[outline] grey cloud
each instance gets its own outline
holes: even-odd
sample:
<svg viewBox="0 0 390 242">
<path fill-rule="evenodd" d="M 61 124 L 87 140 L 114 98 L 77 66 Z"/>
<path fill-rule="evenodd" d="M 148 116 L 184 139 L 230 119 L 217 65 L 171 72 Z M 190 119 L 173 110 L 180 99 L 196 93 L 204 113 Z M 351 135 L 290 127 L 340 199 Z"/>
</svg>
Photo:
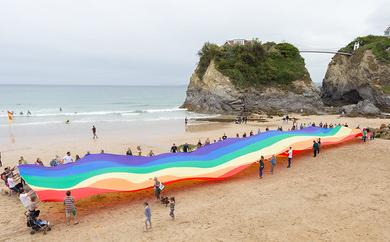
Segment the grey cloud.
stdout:
<svg viewBox="0 0 390 242">
<path fill-rule="evenodd" d="M 303 49 L 337 50 L 359 35 L 366 34 L 380 34 L 388 23 L 390 4 L 383 0 L 363 1 L 341 0 L 320 1 L 303 0 L 291 1 L 257 1 L 251 0 L 229 1 L 181 1 L 177 0 L 155 1 L 78 1 L 22 0 L 18 1 L 1 1 L 0 6 L 0 83 L 10 83 L 101 84 L 151 84 L 186 84 L 198 60 L 196 53 L 206 41 L 222 44 L 228 38 L 258 38 L 263 41 L 288 41 Z M 307 66 L 314 81 L 321 81 L 331 56 L 325 55 L 304 54 Z"/>
</svg>

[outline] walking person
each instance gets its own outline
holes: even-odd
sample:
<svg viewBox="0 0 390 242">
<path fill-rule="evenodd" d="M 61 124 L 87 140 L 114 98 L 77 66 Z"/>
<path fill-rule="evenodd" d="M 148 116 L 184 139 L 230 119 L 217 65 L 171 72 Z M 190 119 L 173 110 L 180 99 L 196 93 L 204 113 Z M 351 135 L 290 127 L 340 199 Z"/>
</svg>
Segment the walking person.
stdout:
<svg viewBox="0 0 390 242">
<path fill-rule="evenodd" d="M 93 124 L 92 130 L 93 134 L 93 139 L 97 139 L 98 137 L 96 134 L 96 128 Z"/>
<path fill-rule="evenodd" d="M 261 156 L 261 159 L 257 162 L 259 162 L 259 178 L 260 180 L 263 176 L 263 170 L 265 165 L 264 164 L 264 156 Z"/>
<path fill-rule="evenodd" d="M 171 197 L 169 202 L 170 212 L 169 214 L 173 221 L 175 218 L 174 212 L 175 208 L 175 198 L 173 197 Z"/>
<path fill-rule="evenodd" d="M 77 211 L 74 203 L 74 199 L 71 195 L 71 191 L 67 191 L 66 193 L 66 197 L 64 199 L 65 210 L 66 220 L 66 224 L 69 225 L 71 215 L 72 216 L 73 216 L 74 223 L 75 225 L 78 224 L 77 217 Z"/>
<path fill-rule="evenodd" d="M 293 155 L 293 152 L 292 147 L 289 147 L 288 154 L 288 164 L 287 168 L 290 168 L 291 166 L 292 159 Z"/>
<path fill-rule="evenodd" d="M 144 202 L 144 208 L 145 222 L 145 226 L 146 232 L 147 230 L 152 228 L 151 217 L 151 210 L 148 203 L 146 202 Z M 149 227 L 148 229 L 148 225 L 149 223 Z"/>
<path fill-rule="evenodd" d="M 274 168 L 276 165 L 276 156 L 274 155 L 273 154 L 270 160 L 271 167 L 270 172 L 272 175 L 274 172 Z"/>
<path fill-rule="evenodd" d="M 318 152 L 319 146 L 318 144 L 314 139 L 313 144 L 313 153 L 314 157 L 316 157 Z"/>
</svg>

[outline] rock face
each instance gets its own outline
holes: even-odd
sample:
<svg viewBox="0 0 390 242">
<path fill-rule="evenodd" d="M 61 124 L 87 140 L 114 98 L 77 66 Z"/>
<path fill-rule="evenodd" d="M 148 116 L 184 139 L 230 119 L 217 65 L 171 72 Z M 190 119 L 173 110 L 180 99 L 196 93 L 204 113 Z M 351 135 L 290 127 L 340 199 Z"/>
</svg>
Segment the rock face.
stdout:
<svg viewBox="0 0 390 242">
<path fill-rule="evenodd" d="M 374 105 L 383 111 L 390 111 L 390 94 L 389 90 L 390 86 L 390 65 L 380 61 L 374 55 L 371 50 L 368 49 L 363 51 L 358 51 L 351 56 L 338 55 L 334 56 L 328 67 L 323 83 L 321 92 L 321 97 L 326 105 L 338 106 L 356 104 L 364 100 L 368 100 L 371 104 L 370 110 L 374 112 L 372 105 Z M 362 105 L 368 105 L 367 101 L 366 103 L 362 103 Z"/>
<path fill-rule="evenodd" d="M 322 110 L 323 105 L 319 94 L 311 81 L 297 80 L 290 85 L 282 88 L 270 86 L 241 88 L 237 88 L 228 77 L 224 75 L 216 69 L 214 61 L 211 61 L 203 77 L 199 78 L 195 71 L 192 75 L 190 81 L 187 91 L 187 97 L 182 107 L 192 111 L 207 113 L 237 114 L 243 111 L 250 112 L 265 112 L 269 113 L 296 112 L 317 113 Z"/>
<path fill-rule="evenodd" d="M 363 100 L 365 101 L 360 101 L 356 104 L 352 104 L 343 106 L 341 109 L 342 112 L 349 116 L 357 116 L 361 115 L 368 116 L 376 116 L 381 114 L 381 110 L 368 100 Z"/>
</svg>

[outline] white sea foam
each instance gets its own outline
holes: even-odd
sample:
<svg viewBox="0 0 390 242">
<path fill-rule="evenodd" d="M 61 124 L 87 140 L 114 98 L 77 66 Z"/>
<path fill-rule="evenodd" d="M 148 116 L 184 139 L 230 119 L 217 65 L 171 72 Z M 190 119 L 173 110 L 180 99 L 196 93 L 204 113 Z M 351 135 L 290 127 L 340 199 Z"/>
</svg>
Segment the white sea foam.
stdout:
<svg viewBox="0 0 390 242">
<path fill-rule="evenodd" d="M 126 110 L 114 111 L 102 111 L 80 112 L 62 112 L 48 113 L 42 112 L 42 110 L 35 112 L 28 116 L 27 116 L 27 112 L 22 115 L 16 113 L 12 116 L 16 117 L 43 117 L 64 116 L 90 116 L 111 115 L 133 116 L 143 113 L 154 113 L 175 112 L 180 112 L 185 111 L 188 109 L 176 108 L 170 108 L 166 109 L 154 109 L 136 110 L 132 110 L 124 111 Z M 0 117 L 5 117 L 9 116 L 5 113 L 6 114 L 0 114 Z"/>
</svg>

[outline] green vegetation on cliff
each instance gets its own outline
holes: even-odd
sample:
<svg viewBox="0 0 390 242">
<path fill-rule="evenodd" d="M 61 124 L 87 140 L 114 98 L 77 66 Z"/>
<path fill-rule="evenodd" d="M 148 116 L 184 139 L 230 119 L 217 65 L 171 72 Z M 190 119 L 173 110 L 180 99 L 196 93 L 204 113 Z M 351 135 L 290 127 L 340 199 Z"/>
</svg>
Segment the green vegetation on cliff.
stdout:
<svg viewBox="0 0 390 242">
<path fill-rule="evenodd" d="M 353 53 L 353 49 L 354 45 L 358 40 L 360 44 L 360 48 L 356 51 L 361 53 L 365 51 L 366 50 L 372 50 L 373 54 L 381 61 L 386 63 L 390 63 L 390 38 L 384 36 L 380 36 L 368 35 L 369 36 L 359 37 L 357 38 L 351 42 L 345 47 L 339 50 L 345 52 Z"/>
<path fill-rule="evenodd" d="M 223 74 L 229 77 L 235 85 L 243 87 L 261 85 L 287 85 L 296 80 L 310 80 L 306 70 L 304 60 L 300 55 L 298 49 L 292 45 L 287 43 L 276 44 L 272 42 L 268 42 L 263 44 L 256 39 L 244 45 L 226 45 L 220 46 L 210 43 L 206 43 L 198 53 L 200 57 L 196 73 L 201 79 L 204 75 L 211 61 L 214 60 L 217 69 Z"/>
</svg>

